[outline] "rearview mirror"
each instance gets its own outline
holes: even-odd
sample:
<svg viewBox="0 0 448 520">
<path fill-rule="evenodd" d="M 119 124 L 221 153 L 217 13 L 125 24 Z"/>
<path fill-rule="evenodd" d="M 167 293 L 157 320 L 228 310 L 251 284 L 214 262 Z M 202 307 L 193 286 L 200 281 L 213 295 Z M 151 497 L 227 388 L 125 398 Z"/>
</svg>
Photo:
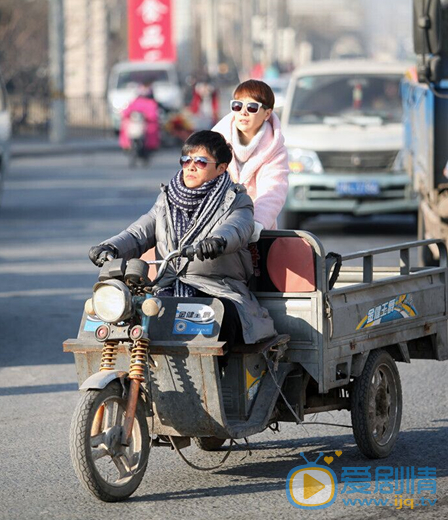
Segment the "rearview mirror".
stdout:
<svg viewBox="0 0 448 520">
<path fill-rule="evenodd" d="M 413 28 L 414 50 L 417 55 L 433 54 L 437 54 L 441 51 L 442 45 L 441 0 L 413 0 Z"/>
</svg>

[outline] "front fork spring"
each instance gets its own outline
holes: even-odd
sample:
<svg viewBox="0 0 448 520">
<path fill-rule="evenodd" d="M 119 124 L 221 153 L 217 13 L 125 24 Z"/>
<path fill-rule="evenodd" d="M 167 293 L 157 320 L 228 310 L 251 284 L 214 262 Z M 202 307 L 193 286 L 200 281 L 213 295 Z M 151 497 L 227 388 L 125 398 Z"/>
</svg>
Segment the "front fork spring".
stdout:
<svg viewBox="0 0 448 520">
<path fill-rule="evenodd" d="M 148 357 L 149 339 L 145 338 L 141 338 L 135 342 L 131 352 L 131 357 L 129 373 L 129 379 L 134 380 L 141 382 L 145 382 L 145 372 L 148 361 Z"/>
<path fill-rule="evenodd" d="M 100 371 L 105 371 L 114 370 L 118 351 L 118 341 L 106 341 L 103 346 L 102 353 L 102 357 L 100 367 Z"/>
</svg>

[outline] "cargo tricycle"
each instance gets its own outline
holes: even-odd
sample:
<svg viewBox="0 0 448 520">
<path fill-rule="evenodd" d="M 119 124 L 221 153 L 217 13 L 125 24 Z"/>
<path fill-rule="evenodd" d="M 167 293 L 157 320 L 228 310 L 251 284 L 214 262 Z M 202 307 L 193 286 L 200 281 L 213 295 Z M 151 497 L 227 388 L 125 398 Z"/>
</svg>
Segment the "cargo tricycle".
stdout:
<svg viewBox="0 0 448 520">
<path fill-rule="evenodd" d="M 119 258 L 104 263 L 91 299 L 87 300 L 77 338 L 64 341 L 64 351 L 74 353 L 81 395 L 72 420 L 70 445 L 72 460 L 79 479 L 92 494 L 104 501 L 125 500 L 136 490 L 144 476 L 151 447 L 169 446 L 179 452 L 193 441 L 204 451 L 219 450 L 225 442 L 249 437 L 281 422 L 302 423 L 307 414 L 336 410 L 350 410 L 354 437 L 361 452 L 370 459 L 388 457 L 399 434 L 402 411 L 402 393 L 397 362 L 409 363 L 411 359 L 447 360 L 447 256 L 445 244 L 440 240 L 415 241 L 341 256 L 333 253 L 326 255 L 319 239 L 306 231 L 264 231 L 252 251 L 254 275 L 250 283 L 251 290 L 273 318 L 278 335 L 255 345 L 234 345 L 225 368 L 221 361 L 226 353 L 226 343 L 218 340 L 224 307 L 219 299 L 159 297 L 152 294 L 154 285 L 163 276 L 169 262 L 181 255 L 192 257 L 196 253 L 192 247 L 172 252 L 164 259 L 148 263 L 140 259 L 125 261 Z M 439 266 L 422 268 L 411 265 L 412 249 L 426 247 L 431 243 L 439 249 Z M 397 254 L 397 265 L 385 268 L 375 265 L 378 255 Z M 157 274 L 151 273 L 158 264 Z"/>
</svg>

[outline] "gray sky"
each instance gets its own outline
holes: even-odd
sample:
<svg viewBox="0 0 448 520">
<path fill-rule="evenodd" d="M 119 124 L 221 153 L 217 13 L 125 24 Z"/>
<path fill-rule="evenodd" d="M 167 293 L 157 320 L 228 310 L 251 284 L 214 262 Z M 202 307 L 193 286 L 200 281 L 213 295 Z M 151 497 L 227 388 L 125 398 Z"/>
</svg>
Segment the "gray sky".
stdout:
<svg viewBox="0 0 448 520">
<path fill-rule="evenodd" d="M 405 58 L 404 54 L 408 54 L 412 55 L 413 51 L 412 46 L 412 0 L 360 0 L 363 4 L 366 15 L 369 49 L 370 51 L 399 54 L 398 57 Z"/>
</svg>

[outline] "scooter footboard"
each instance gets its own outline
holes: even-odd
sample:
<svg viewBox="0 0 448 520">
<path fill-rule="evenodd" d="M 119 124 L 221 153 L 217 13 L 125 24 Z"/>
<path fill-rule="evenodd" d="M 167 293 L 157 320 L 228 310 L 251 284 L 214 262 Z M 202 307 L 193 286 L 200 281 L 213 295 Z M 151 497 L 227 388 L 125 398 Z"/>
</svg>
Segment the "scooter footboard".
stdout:
<svg viewBox="0 0 448 520">
<path fill-rule="evenodd" d="M 150 428 L 154 433 L 161 435 L 196 437 L 214 436 L 220 438 L 241 438 L 262 431 L 267 425 L 278 397 L 278 389 L 294 365 L 283 363 L 279 364 L 275 381 L 267 370 L 263 370 L 258 378 L 250 375 L 248 367 L 262 366 L 263 355 L 245 354 L 231 357 L 225 377 L 221 380 L 217 357 L 204 355 L 191 355 L 187 352 L 176 356 L 160 355 L 152 355 L 156 367 L 151 369 L 149 389 L 155 413 L 154 417 L 148 419 Z M 229 409 L 228 393 L 232 391 L 241 398 L 241 387 L 238 378 L 249 373 L 250 389 L 248 403 L 242 404 L 237 415 L 233 409 Z M 233 381 L 225 381 L 229 377 Z"/>
<path fill-rule="evenodd" d="M 149 392 L 155 414 L 153 419 L 149 418 L 149 425 L 153 432 L 160 435 L 189 436 L 214 436 L 227 439 L 227 434 L 222 401 L 218 387 L 219 383 L 219 370 L 216 356 L 191 355 L 188 351 L 182 354 L 172 355 L 151 355 L 156 366 L 150 370 Z"/>
</svg>

